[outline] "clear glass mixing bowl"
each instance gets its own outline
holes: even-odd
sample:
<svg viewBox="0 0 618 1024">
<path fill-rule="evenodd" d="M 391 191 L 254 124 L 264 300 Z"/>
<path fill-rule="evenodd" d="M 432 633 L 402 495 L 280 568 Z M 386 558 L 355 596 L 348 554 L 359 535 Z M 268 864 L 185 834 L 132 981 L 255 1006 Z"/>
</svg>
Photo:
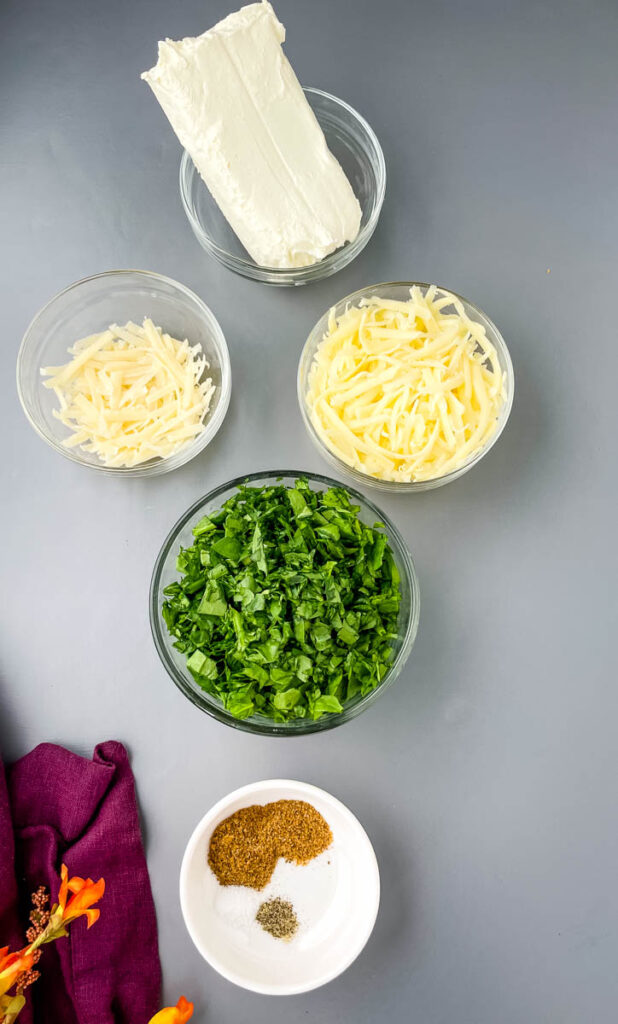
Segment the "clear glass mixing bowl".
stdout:
<svg viewBox="0 0 618 1024">
<path fill-rule="evenodd" d="M 326 310 L 312 330 L 302 350 L 297 375 L 297 394 L 303 420 L 310 438 L 320 453 L 338 472 L 358 485 L 395 493 L 417 492 L 436 488 L 455 480 L 467 472 L 481 460 L 498 440 L 507 422 L 512 408 L 514 389 L 514 373 L 511 358 L 505 342 L 497 328 L 481 309 L 461 296 L 456 296 L 462 303 L 466 313 L 471 319 L 483 325 L 489 340 L 496 350 L 500 368 L 505 375 L 506 399 L 500 410 L 496 429 L 484 447 L 470 456 L 462 465 L 448 473 L 426 480 L 404 482 L 380 479 L 363 472 L 351 466 L 329 449 L 314 427 L 307 401 L 309 374 L 318 348 L 328 328 L 330 310 Z M 410 288 L 416 285 L 424 294 L 431 285 L 415 282 L 385 282 L 363 288 L 341 299 L 334 307 L 335 317 L 341 316 L 349 306 L 358 306 L 362 299 L 377 295 L 387 299 L 405 301 L 410 298 Z M 454 295 L 451 289 L 444 289 Z"/>
<path fill-rule="evenodd" d="M 257 734 L 283 736 L 293 736 L 331 729 L 348 721 L 367 709 L 386 691 L 399 676 L 413 646 L 418 626 L 420 606 L 419 588 L 413 562 L 398 531 L 391 521 L 363 495 L 333 479 L 318 474 L 281 470 L 255 473 L 237 478 L 218 487 L 194 503 L 182 516 L 169 533 L 156 560 L 150 588 L 150 622 L 156 648 L 166 670 L 178 688 L 196 707 L 229 726 Z M 279 723 L 258 715 L 242 720 L 233 717 L 222 705 L 220 701 L 200 688 L 186 666 L 186 656 L 175 648 L 162 616 L 163 590 L 179 577 L 175 561 L 180 548 L 191 546 L 194 540 L 192 528 L 203 516 L 221 508 L 224 502 L 244 483 L 256 486 L 279 484 L 290 485 L 300 476 L 307 479 L 311 487 L 317 490 L 345 487 L 356 505 L 360 506 L 360 518 L 368 524 L 383 523 L 401 579 L 401 600 L 397 637 L 393 644 L 393 658 L 388 672 L 378 687 L 367 695 L 354 698 L 344 706 L 343 712 L 324 716 L 318 720 L 297 719 Z"/>
<path fill-rule="evenodd" d="M 162 474 L 183 465 L 205 449 L 221 426 L 229 404 L 231 389 L 231 368 L 225 337 L 213 313 L 201 299 L 182 284 L 158 274 L 139 270 L 115 270 L 77 281 L 52 298 L 35 317 L 24 335 L 17 359 L 17 384 L 20 401 L 28 420 L 36 431 L 53 449 L 74 462 L 109 474 L 137 477 Z M 44 387 L 40 371 L 42 367 L 66 363 L 70 357 L 66 350 L 78 339 L 104 330 L 112 323 L 123 324 L 130 320 L 140 324 L 147 315 L 155 324 L 178 339 L 188 338 L 192 344 L 200 343 L 210 366 L 206 373 L 212 379 L 216 389 L 205 422 L 205 430 L 198 436 L 170 457 L 153 459 L 135 467 L 107 467 L 94 454 L 82 451 L 79 447 L 66 448 L 62 442 L 72 433 L 52 414 L 58 403 L 54 392 Z"/>
<path fill-rule="evenodd" d="M 306 88 L 304 92 L 324 133 L 328 147 L 342 166 L 360 203 L 362 214 L 360 231 L 355 239 L 312 266 L 288 269 L 261 267 L 251 259 L 218 207 L 199 174 L 189 154 L 184 151 L 180 168 L 180 192 L 184 208 L 196 238 L 205 250 L 221 263 L 238 274 L 272 285 L 300 285 L 326 278 L 349 264 L 364 248 L 375 230 L 383 203 L 386 184 L 386 173 L 383 153 L 377 137 L 365 119 L 345 102 L 318 89 Z"/>
</svg>

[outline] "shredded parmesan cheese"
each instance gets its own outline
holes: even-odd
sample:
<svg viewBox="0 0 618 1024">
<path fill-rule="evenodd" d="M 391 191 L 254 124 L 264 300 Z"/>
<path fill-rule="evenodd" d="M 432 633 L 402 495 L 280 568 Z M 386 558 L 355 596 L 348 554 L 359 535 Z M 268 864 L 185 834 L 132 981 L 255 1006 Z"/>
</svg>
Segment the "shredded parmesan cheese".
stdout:
<svg viewBox="0 0 618 1024">
<path fill-rule="evenodd" d="M 359 306 L 350 307 L 337 319 L 331 310 L 328 329 L 318 347 L 309 373 L 307 401 L 311 421 L 326 446 L 349 466 L 379 479 L 407 482 L 435 479 L 459 468 L 485 446 L 497 428 L 497 419 L 506 397 L 506 377 L 501 370 L 497 354 L 482 325 L 470 319 L 459 298 L 432 285 L 425 294 L 415 285 L 407 302 L 374 297 L 362 299 Z"/>
<path fill-rule="evenodd" d="M 43 386 L 53 390 L 60 405 L 52 414 L 73 432 L 63 443 L 67 447 L 79 446 L 84 451 L 96 454 L 105 465 L 111 467 L 133 467 L 152 459 L 169 457 L 202 433 L 215 388 L 211 379 L 204 376 L 209 367 L 199 344 L 191 346 L 186 339 L 180 343 L 146 317 L 142 326 L 130 322 L 123 326 L 111 325 L 108 330 L 79 340 L 67 351 L 74 357 L 64 366 L 42 368 L 41 374 L 48 377 Z"/>
</svg>

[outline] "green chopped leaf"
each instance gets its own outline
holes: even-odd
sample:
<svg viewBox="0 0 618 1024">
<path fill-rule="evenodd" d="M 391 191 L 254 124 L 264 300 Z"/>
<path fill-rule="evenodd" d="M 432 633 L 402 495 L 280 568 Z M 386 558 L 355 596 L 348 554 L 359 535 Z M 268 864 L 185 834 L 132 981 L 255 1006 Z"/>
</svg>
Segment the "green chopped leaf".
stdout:
<svg viewBox="0 0 618 1024">
<path fill-rule="evenodd" d="M 218 677 L 218 672 L 216 662 L 207 656 L 201 650 L 197 650 L 187 659 L 187 668 L 191 671 L 194 676 L 214 680 Z"/>
<path fill-rule="evenodd" d="M 255 708 L 255 703 L 248 694 L 233 694 L 229 695 L 224 701 L 226 709 L 235 717 L 239 719 L 245 719 L 251 716 L 254 712 Z"/>
<path fill-rule="evenodd" d="M 213 542 L 212 549 L 224 557 L 234 562 L 238 562 L 241 556 L 243 548 L 241 542 L 237 537 L 231 536 L 225 536 Z"/>
<path fill-rule="evenodd" d="M 350 645 L 355 644 L 358 639 L 358 634 L 355 629 L 345 622 L 338 631 L 337 636 L 344 643 Z"/>
<path fill-rule="evenodd" d="M 197 610 L 200 615 L 224 616 L 227 609 L 227 604 L 222 587 L 216 584 L 210 583 L 204 592 Z"/>
<path fill-rule="evenodd" d="M 290 689 L 276 693 L 273 698 L 273 706 L 279 710 L 290 710 L 297 704 L 301 697 L 301 692 L 299 689 L 291 688 Z"/>
<path fill-rule="evenodd" d="M 318 652 L 327 650 L 331 642 L 331 630 L 327 624 L 323 622 L 316 622 L 311 629 L 311 636 Z"/>
<path fill-rule="evenodd" d="M 193 528 L 193 535 L 197 538 L 213 531 L 216 530 L 216 525 L 208 516 L 204 516 Z"/>
<path fill-rule="evenodd" d="M 377 572 L 381 566 L 383 559 L 386 546 L 386 538 L 384 534 L 377 534 L 373 543 L 369 557 L 369 564 L 372 571 Z"/>
<path fill-rule="evenodd" d="M 307 505 L 307 502 L 299 490 L 292 488 L 288 489 L 288 498 L 295 515 L 297 518 L 310 517 L 311 512 Z"/>
<path fill-rule="evenodd" d="M 311 712 L 313 718 L 316 719 L 325 713 L 338 713 L 342 711 L 343 707 L 337 697 L 328 695 L 322 695 L 313 702 Z"/>
<path fill-rule="evenodd" d="M 266 574 L 268 572 L 264 548 L 261 531 L 259 525 L 256 524 L 253 535 L 251 549 L 251 557 L 261 571 Z"/>
<path fill-rule="evenodd" d="M 242 674 L 254 680 L 261 685 L 265 685 L 269 680 L 269 675 L 267 671 L 257 664 L 247 663 L 243 666 Z"/>
<path fill-rule="evenodd" d="M 313 664 L 310 658 L 301 654 L 295 660 L 295 670 L 296 674 L 304 683 L 310 679 L 313 666 Z"/>
</svg>

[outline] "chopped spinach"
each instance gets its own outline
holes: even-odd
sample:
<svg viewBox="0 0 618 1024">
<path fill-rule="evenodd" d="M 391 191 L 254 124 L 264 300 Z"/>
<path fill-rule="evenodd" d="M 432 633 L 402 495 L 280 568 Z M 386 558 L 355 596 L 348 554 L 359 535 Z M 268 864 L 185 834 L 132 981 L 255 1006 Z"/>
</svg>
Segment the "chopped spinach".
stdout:
<svg viewBox="0 0 618 1024">
<path fill-rule="evenodd" d="M 397 626 L 400 601 L 399 574 L 382 524 L 364 525 L 345 488 L 314 491 L 303 477 L 292 487 L 277 485 L 258 487 L 242 486 L 219 510 L 204 517 L 193 527 L 194 544 L 178 553 L 177 568 L 182 578 L 165 588 L 162 615 L 176 647 L 187 656 L 187 667 L 201 688 L 218 699 L 233 716 L 241 719 L 257 714 L 279 722 L 297 718 L 319 719 L 324 714 L 341 712 L 346 702 L 377 687 L 389 669 Z"/>
</svg>

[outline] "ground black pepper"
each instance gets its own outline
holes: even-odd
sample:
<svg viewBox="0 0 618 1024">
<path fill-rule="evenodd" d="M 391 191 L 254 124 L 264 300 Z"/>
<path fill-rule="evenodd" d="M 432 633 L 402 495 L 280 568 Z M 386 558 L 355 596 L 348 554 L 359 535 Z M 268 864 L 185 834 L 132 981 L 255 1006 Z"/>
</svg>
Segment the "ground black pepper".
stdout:
<svg viewBox="0 0 618 1024">
<path fill-rule="evenodd" d="M 291 903 L 280 898 L 276 897 L 261 904 L 256 915 L 256 919 L 261 925 L 263 929 L 276 938 L 285 939 L 291 939 L 298 929 L 298 919 Z"/>
</svg>

